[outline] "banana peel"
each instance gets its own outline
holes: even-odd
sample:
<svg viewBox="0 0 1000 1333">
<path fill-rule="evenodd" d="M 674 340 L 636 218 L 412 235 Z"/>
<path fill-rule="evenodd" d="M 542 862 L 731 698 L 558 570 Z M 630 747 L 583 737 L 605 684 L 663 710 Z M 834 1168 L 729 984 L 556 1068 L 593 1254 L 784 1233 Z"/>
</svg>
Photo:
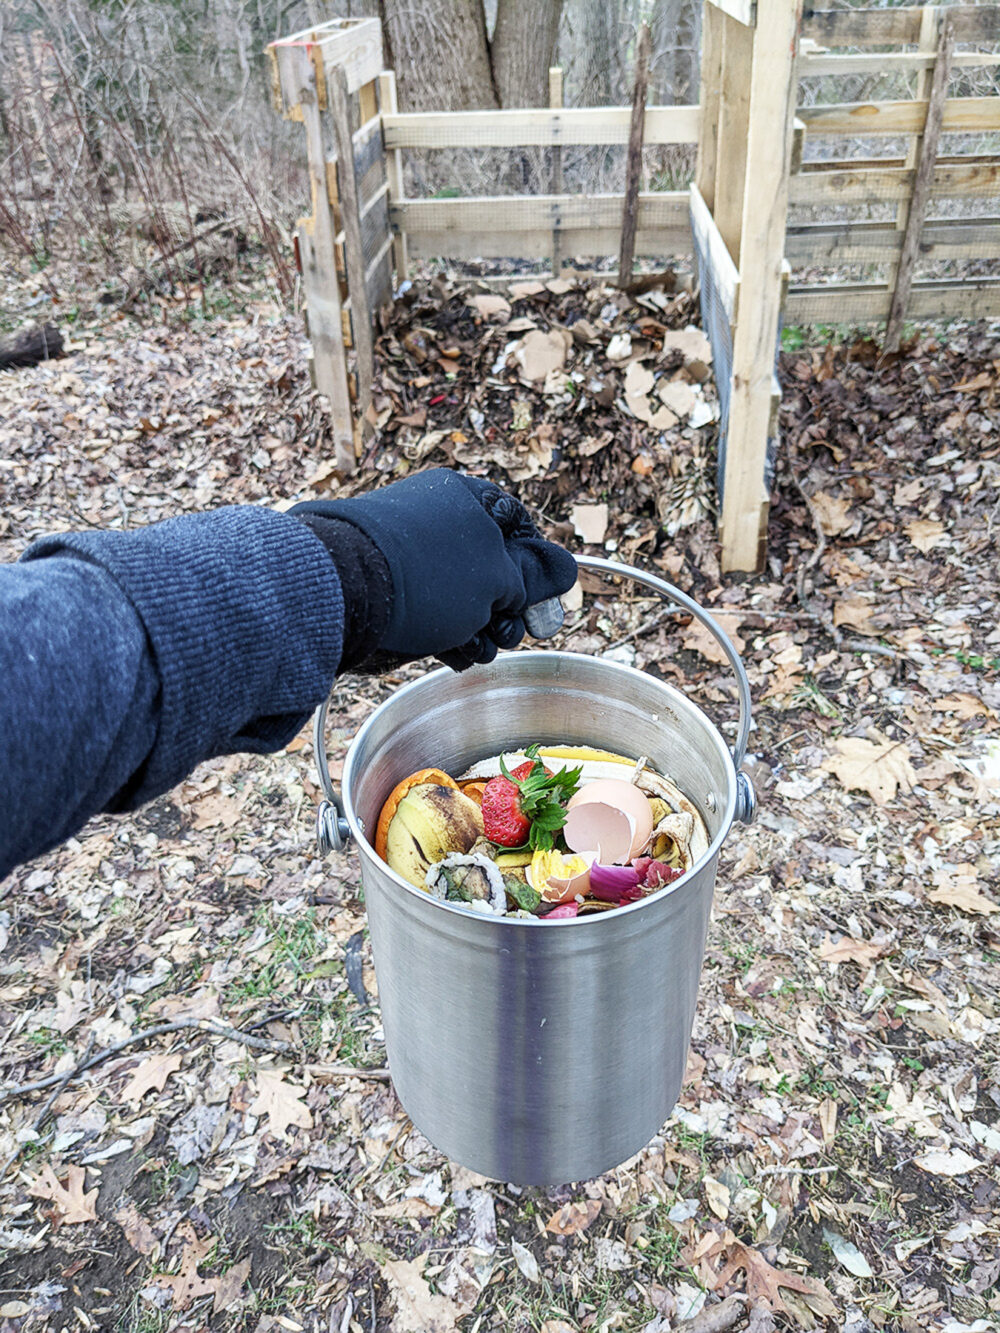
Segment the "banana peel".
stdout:
<svg viewBox="0 0 1000 1333">
<path fill-rule="evenodd" d="M 393 871 L 418 888 L 425 889 L 427 873 L 431 865 L 454 853 L 466 853 L 484 832 L 481 808 L 457 788 L 429 783 L 414 785 L 400 801 L 386 831 L 386 862 Z"/>
</svg>

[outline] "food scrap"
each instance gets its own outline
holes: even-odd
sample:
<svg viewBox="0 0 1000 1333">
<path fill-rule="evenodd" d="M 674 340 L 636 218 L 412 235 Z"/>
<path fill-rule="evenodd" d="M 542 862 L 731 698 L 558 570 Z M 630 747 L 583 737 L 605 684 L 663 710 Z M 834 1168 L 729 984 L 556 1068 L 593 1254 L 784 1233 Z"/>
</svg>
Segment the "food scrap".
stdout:
<svg viewBox="0 0 1000 1333">
<path fill-rule="evenodd" d="M 647 763 L 593 748 L 532 744 L 523 751 L 486 758 L 455 778 L 438 768 L 425 768 L 398 783 L 385 802 L 378 822 L 375 849 L 395 873 L 433 897 L 490 916 L 558 920 L 612 910 L 648 896 L 677 881 L 708 851 L 709 835 L 699 812 L 670 779 L 656 772 Z"/>
</svg>

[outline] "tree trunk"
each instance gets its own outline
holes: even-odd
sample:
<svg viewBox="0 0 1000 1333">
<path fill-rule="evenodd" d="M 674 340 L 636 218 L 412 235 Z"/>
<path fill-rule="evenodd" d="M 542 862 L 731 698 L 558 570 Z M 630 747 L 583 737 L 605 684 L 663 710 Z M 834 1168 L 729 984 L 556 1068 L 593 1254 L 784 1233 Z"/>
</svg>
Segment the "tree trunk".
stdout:
<svg viewBox="0 0 1000 1333">
<path fill-rule="evenodd" d="M 495 109 L 499 105 L 491 68 L 484 11 L 480 0 L 397 0 L 383 0 L 381 5 L 386 62 L 395 71 L 401 111 Z"/>
<path fill-rule="evenodd" d="M 624 94 L 624 73 L 621 55 L 622 41 L 622 0 L 568 0 L 563 31 L 566 50 L 559 60 L 567 70 L 567 82 L 571 103 L 582 106 L 616 105 L 622 101 Z"/>
<path fill-rule="evenodd" d="M 498 0 L 497 20 L 491 44 L 491 60 L 495 85 L 501 106 L 509 108 L 546 106 L 548 102 L 548 70 L 553 60 L 563 0 Z"/>
<path fill-rule="evenodd" d="M 692 105 L 698 103 L 701 0 L 656 0 L 652 17 L 652 54 L 650 89 L 652 102 L 665 105 L 678 104 Z"/>
</svg>

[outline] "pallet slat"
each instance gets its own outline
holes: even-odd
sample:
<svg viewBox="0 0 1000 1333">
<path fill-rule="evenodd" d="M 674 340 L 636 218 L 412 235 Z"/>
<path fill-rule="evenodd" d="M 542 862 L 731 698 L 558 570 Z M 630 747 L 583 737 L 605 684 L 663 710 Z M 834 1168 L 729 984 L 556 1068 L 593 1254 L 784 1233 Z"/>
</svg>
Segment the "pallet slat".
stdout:
<svg viewBox="0 0 1000 1333">
<path fill-rule="evenodd" d="M 921 7 L 900 8 L 894 9 L 807 10 L 803 16 L 802 35 L 824 46 L 872 46 L 916 44 L 919 39 Z M 993 5 L 966 5 L 949 7 L 954 19 L 956 42 L 1000 42 L 1000 7 Z"/>
<path fill-rule="evenodd" d="M 785 321 L 788 325 L 815 323 L 843 323 L 853 321 L 884 321 L 889 313 L 893 292 L 886 286 L 871 284 L 832 284 L 790 288 L 786 304 Z M 1000 317 L 1000 278 L 949 283 L 916 282 L 912 286 L 907 307 L 908 318 L 932 319 L 954 317 L 969 319 Z"/>
<path fill-rule="evenodd" d="M 922 132 L 927 112 L 927 101 L 915 100 L 819 105 L 799 108 L 797 115 L 805 122 L 809 136 L 847 134 L 863 136 Z M 947 99 L 944 107 L 943 132 L 975 132 L 1000 129 L 1000 97 L 970 98 Z"/>
<path fill-rule="evenodd" d="M 882 167 L 863 167 L 859 169 L 816 170 L 810 165 L 790 181 L 790 203 L 806 205 L 896 202 L 908 199 L 912 190 L 915 171 L 902 166 Z M 1000 195 L 1000 158 L 989 160 L 979 160 L 968 165 L 938 164 L 935 168 L 931 189 L 932 197 L 995 197 Z"/>
<path fill-rule="evenodd" d="M 933 68 L 936 56 L 919 52 L 899 52 L 895 53 L 871 53 L 859 54 L 819 53 L 800 56 L 798 64 L 799 77 L 831 77 L 849 75 L 877 75 L 900 71 L 911 72 Z M 1000 54 L 973 52 L 956 54 L 952 62 L 955 67 L 970 68 L 1000 66 Z"/>
<path fill-rule="evenodd" d="M 573 144 L 628 144 L 631 111 L 627 108 L 574 108 L 455 112 L 421 112 L 382 116 L 385 149 L 416 149 L 554 146 Z M 649 107 L 646 112 L 644 141 L 647 145 L 697 142 L 699 109 L 695 106 Z"/>
<path fill-rule="evenodd" d="M 730 324 L 735 321 L 740 275 L 713 217 L 696 185 L 692 185 L 690 195 L 691 229 L 702 250 L 708 254 L 713 272 L 714 286 L 718 292 Z"/>
<path fill-rule="evenodd" d="M 394 229 L 425 232 L 520 231 L 539 229 L 568 231 L 593 228 L 621 228 L 622 194 L 518 197 L 514 196 L 465 197 L 442 200 L 405 199 L 395 202 L 390 209 Z M 688 191 L 640 193 L 638 205 L 638 228 L 647 231 L 658 227 L 687 226 Z"/>
<path fill-rule="evenodd" d="M 377 18 L 335 19 L 300 31 L 269 45 L 272 65 L 280 71 L 286 59 L 297 50 L 319 50 L 326 73 L 337 67 L 344 70 L 349 95 L 355 93 L 378 76 L 383 67 L 381 25 Z M 275 97 L 276 109 L 290 115 L 298 99 L 288 96 L 288 84 L 283 82 L 284 98 Z"/>
<path fill-rule="evenodd" d="M 543 228 L 522 230 L 506 229 L 494 231 L 474 229 L 466 231 L 406 231 L 410 259 L 426 260 L 447 258 L 452 260 L 497 258 L 518 259 L 550 259 L 553 254 L 553 231 Z M 582 257 L 617 256 L 620 242 L 620 226 L 583 228 L 560 232 L 560 252 L 564 263 Z M 644 258 L 689 256 L 691 252 L 690 229 L 686 225 L 659 228 L 654 231 L 636 229 L 635 256 Z"/>
<path fill-rule="evenodd" d="M 784 254 L 797 266 L 858 263 L 888 263 L 898 258 L 904 233 L 893 224 L 871 223 L 822 223 L 788 227 Z M 928 220 L 922 230 L 918 255 L 921 260 L 1000 259 L 1000 217 L 991 217 L 974 220 Z"/>
</svg>

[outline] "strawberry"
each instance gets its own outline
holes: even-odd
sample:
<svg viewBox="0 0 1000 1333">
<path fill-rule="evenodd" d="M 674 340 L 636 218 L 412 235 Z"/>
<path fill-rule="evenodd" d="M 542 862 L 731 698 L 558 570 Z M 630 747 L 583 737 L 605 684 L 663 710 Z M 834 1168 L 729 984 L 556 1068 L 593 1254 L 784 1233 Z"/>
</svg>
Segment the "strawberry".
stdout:
<svg viewBox="0 0 1000 1333">
<path fill-rule="evenodd" d="M 492 842 L 507 847 L 523 846 L 527 841 L 530 830 L 530 821 L 521 810 L 519 789 L 516 783 L 498 775 L 486 783 L 483 793 L 482 810 L 485 836 Z"/>
</svg>

